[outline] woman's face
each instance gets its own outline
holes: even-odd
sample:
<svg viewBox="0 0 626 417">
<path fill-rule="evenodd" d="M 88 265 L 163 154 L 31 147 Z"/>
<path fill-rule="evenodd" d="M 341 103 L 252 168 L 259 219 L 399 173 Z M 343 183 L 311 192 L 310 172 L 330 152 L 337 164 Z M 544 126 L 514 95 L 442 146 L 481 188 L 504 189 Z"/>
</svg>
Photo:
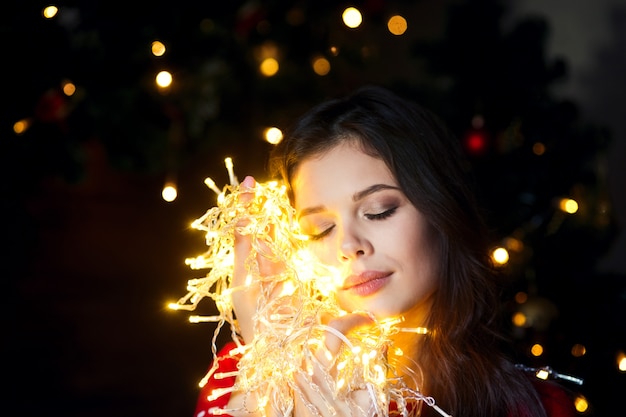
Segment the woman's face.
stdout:
<svg viewBox="0 0 626 417">
<path fill-rule="evenodd" d="M 407 198 L 384 162 L 364 153 L 354 141 L 346 141 L 320 156 L 304 160 L 295 172 L 292 183 L 296 211 L 303 232 L 310 236 L 310 247 L 323 263 L 336 267 L 342 271 L 343 280 L 338 290 L 339 303 L 346 311 L 367 310 L 379 318 L 402 315 L 419 325 L 429 308 L 431 296 L 437 286 L 436 257 L 430 229 L 424 217 Z"/>
</svg>

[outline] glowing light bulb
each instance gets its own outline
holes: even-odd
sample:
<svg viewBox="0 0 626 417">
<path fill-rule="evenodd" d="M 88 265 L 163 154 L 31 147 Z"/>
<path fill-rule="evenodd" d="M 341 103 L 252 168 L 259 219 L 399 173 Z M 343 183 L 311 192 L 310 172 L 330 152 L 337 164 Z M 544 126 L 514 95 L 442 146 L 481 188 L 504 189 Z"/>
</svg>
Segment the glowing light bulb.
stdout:
<svg viewBox="0 0 626 417">
<path fill-rule="evenodd" d="M 283 138 L 283 134 L 281 130 L 275 127 L 270 127 L 265 130 L 264 135 L 265 141 L 271 144 L 275 145 L 281 142 Z"/>
<path fill-rule="evenodd" d="M 578 210 L 578 204 L 575 200 L 567 198 L 564 198 L 559 201 L 559 206 L 560 210 L 569 214 L 573 214 L 577 212 Z"/>
<path fill-rule="evenodd" d="M 293 294 L 296 288 L 295 285 L 292 281 L 286 281 L 283 283 L 283 287 L 279 295 L 279 296 L 283 297 L 285 296 L 289 296 Z"/>
<path fill-rule="evenodd" d="M 156 40 L 152 42 L 151 47 L 151 51 L 153 55 L 159 57 L 164 55 L 166 51 L 166 49 L 165 45 L 161 42 L 157 40 Z"/>
<path fill-rule="evenodd" d="M 279 69 L 279 65 L 278 61 L 274 58 L 265 58 L 261 63 L 259 67 L 261 74 L 267 77 L 275 76 Z"/>
<path fill-rule="evenodd" d="M 171 86 L 173 79 L 172 75 L 170 72 L 163 70 L 165 71 L 161 71 L 155 76 L 155 81 L 158 87 L 162 88 L 166 88 Z"/>
<path fill-rule="evenodd" d="M 229 179 L 231 186 L 235 186 L 238 185 L 238 181 L 234 173 L 233 168 L 233 162 L 231 157 L 227 157 L 224 162 L 228 173 Z"/>
<path fill-rule="evenodd" d="M 23 119 L 14 123 L 13 127 L 13 131 L 17 134 L 20 135 L 26 132 L 29 128 L 32 122 L 28 119 Z"/>
<path fill-rule="evenodd" d="M 52 5 L 44 8 L 42 12 L 43 17 L 47 19 L 50 19 L 57 15 L 58 11 L 59 11 L 58 7 Z"/>
<path fill-rule="evenodd" d="M 509 255 L 508 251 L 504 248 L 502 247 L 498 247 L 493 250 L 491 254 L 491 257 L 494 262 L 499 265 L 505 265 L 509 260 Z"/>
<path fill-rule="evenodd" d="M 166 183 L 162 190 L 162 197 L 166 202 L 170 202 L 174 201 L 177 197 L 177 189 L 174 183 L 170 182 L 169 182 L 167 183 Z"/>
<path fill-rule="evenodd" d="M 533 356 L 538 357 L 542 355 L 544 351 L 544 350 L 543 346 L 540 344 L 534 344 L 531 348 L 531 350 L 530 351 Z"/>
<path fill-rule="evenodd" d="M 205 185 L 215 192 L 218 196 L 223 192 L 218 188 L 217 187 L 215 183 L 211 178 L 207 177 L 204 181 Z"/>
<path fill-rule="evenodd" d="M 62 88 L 61 86 L 63 92 L 66 96 L 70 97 L 74 95 L 76 91 L 76 85 L 69 81 L 65 81 L 64 83 L 63 81 Z"/>
<path fill-rule="evenodd" d="M 584 396 L 580 395 L 577 395 L 574 400 L 574 404 L 576 409 L 579 413 L 584 413 L 588 410 L 589 406 L 589 404 L 587 400 Z"/>
<path fill-rule="evenodd" d="M 348 7 L 343 11 L 342 16 L 343 21 L 346 26 L 350 28 L 355 28 L 359 26 L 362 22 L 362 17 L 361 13 L 357 8 L 353 7 Z"/>
<path fill-rule="evenodd" d="M 387 25 L 389 32 L 395 35 L 401 35 L 405 33 L 407 29 L 407 22 L 405 18 L 399 15 L 396 15 L 391 17 L 388 21 Z"/>
<path fill-rule="evenodd" d="M 315 58 L 314 57 L 312 64 L 313 71 L 318 75 L 323 76 L 327 75 L 330 72 L 331 68 L 330 62 L 324 57 L 323 56 L 319 56 Z"/>
<path fill-rule="evenodd" d="M 626 354 L 623 352 L 619 352 L 617 356 L 617 362 L 618 370 L 622 372 L 626 372 Z"/>
</svg>

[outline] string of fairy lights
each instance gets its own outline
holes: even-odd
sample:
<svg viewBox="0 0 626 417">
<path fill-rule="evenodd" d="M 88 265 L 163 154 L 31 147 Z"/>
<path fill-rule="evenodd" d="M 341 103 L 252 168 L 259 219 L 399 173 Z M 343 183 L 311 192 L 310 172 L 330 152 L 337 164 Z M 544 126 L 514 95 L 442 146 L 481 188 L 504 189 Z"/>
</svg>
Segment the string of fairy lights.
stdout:
<svg viewBox="0 0 626 417">
<path fill-rule="evenodd" d="M 204 277 L 188 280 L 187 294 L 168 306 L 176 310 L 194 310 L 205 297 L 213 300 L 219 313 L 214 316 L 190 316 L 190 322 L 217 322 L 212 349 L 214 357 L 213 366 L 199 384 L 203 387 L 211 376 L 218 379 L 233 375 L 217 375 L 217 335 L 226 324 L 230 326 L 232 339 L 237 346 L 231 354 L 242 354 L 235 374 L 237 378 L 234 387 L 213 390 L 209 395 L 210 400 L 235 391 L 244 393 L 245 399 L 241 408 L 212 410 L 213 414 L 243 415 L 256 412 L 264 413 L 268 405 L 282 415 L 290 415 L 297 396 L 314 415 L 320 415 L 316 406 L 308 400 L 297 380 L 302 380 L 318 393 L 322 384 L 330 385 L 336 399 L 345 401 L 361 415 L 387 416 L 391 401 L 395 403 L 401 415 L 415 415 L 423 402 L 443 416 L 450 416 L 437 405 L 434 398 L 425 396 L 420 391 L 417 370 L 400 365 L 403 351 L 392 344 L 390 336 L 399 332 L 426 334 L 428 329 L 402 327 L 403 317 L 391 317 L 360 328 L 346 335 L 322 323 L 323 316 L 339 317 L 347 313 L 339 307 L 335 296 L 337 287 L 341 285 L 341 272 L 319 262 L 305 247 L 306 236 L 301 234 L 284 186 L 273 181 L 256 184 L 252 190 L 241 186 L 233 172 L 232 158 L 225 161 L 231 183 L 220 190 L 209 177 L 204 183 L 217 194 L 217 204 L 192 223 L 192 227 L 205 233 L 206 253 L 185 260 L 192 270 L 208 271 Z M 243 345 L 238 335 L 240 331 L 233 309 L 233 297 L 238 291 L 258 292 L 256 310 L 253 316 L 254 334 L 252 341 Z M 234 246 L 235 232 L 251 239 L 251 250 L 244 262 L 248 274 L 244 283 L 234 282 Z M 372 410 L 361 410 L 351 395 L 356 390 L 362 390 L 370 396 Z M 258 262 L 260 255 L 282 266 L 274 273 L 261 273 Z M 340 351 L 334 355 L 326 348 L 325 339 L 330 332 L 343 342 Z M 242 193 L 253 194 L 253 200 L 241 198 Z M 324 375 L 315 380 L 314 373 Z M 332 410 L 334 405 L 326 404 Z"/>
</svg>

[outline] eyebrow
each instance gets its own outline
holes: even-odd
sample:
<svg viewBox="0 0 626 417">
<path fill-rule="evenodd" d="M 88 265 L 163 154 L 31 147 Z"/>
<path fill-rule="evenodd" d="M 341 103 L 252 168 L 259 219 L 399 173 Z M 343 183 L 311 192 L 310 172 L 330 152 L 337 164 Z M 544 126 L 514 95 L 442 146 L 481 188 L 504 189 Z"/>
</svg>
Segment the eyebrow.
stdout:
<svg viewBox="0 0 626 417">
<path fill-rule="evenodd" d="M 361 200 L 370 195 L 383 190 L 400 190 L 399 187 L 386 184 L 374 184 L 362 190 L 355 192 L 352 197 L 352 202 L 357 202 Z M 322 205 L 318 206 L 315 206 L 302 209 L 298 214 L 296 218 L 300 218 L 312 214 L 319 213 L 325 211 L 325 207 Z"/>
</svg>

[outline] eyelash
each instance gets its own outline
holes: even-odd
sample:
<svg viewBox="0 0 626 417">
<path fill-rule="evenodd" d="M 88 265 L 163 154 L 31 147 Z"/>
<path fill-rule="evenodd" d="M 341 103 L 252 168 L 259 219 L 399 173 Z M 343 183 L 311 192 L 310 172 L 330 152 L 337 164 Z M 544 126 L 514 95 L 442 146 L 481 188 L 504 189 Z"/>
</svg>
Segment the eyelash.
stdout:
<svg viewBox="0 0 626 417">
<path fill-rule="evenodd" d="M 322 239 L 331 232 L 334 227 L 334 225 L 317 234 L 313 234 L 309 235 L 309 240 L 312 241 L 317 241 Z"/>
<path fill-rule="evenodd" d="M 375 220 L 373 221 L 383 220 L 392 216 L 396 211 L 398 207 L 393 207 L 380 213 L 372 214 L 364 214 L 364 217 L 369 220 Z M 311 241 L 317 241 L 322 239 L 332 231 L 335 226 L 334 225 L 317 234 L 308 235 Z"/>
<path fill-rule="evenodd" d="M 397 207 L 395 206 L 391 208 L 380 213 L 374 214 L 365 214 L 364 217 L 365 217 L 369 220 L 382 220 L 387 218 L 393 215 L 397 209 Z"/>
</svg>

